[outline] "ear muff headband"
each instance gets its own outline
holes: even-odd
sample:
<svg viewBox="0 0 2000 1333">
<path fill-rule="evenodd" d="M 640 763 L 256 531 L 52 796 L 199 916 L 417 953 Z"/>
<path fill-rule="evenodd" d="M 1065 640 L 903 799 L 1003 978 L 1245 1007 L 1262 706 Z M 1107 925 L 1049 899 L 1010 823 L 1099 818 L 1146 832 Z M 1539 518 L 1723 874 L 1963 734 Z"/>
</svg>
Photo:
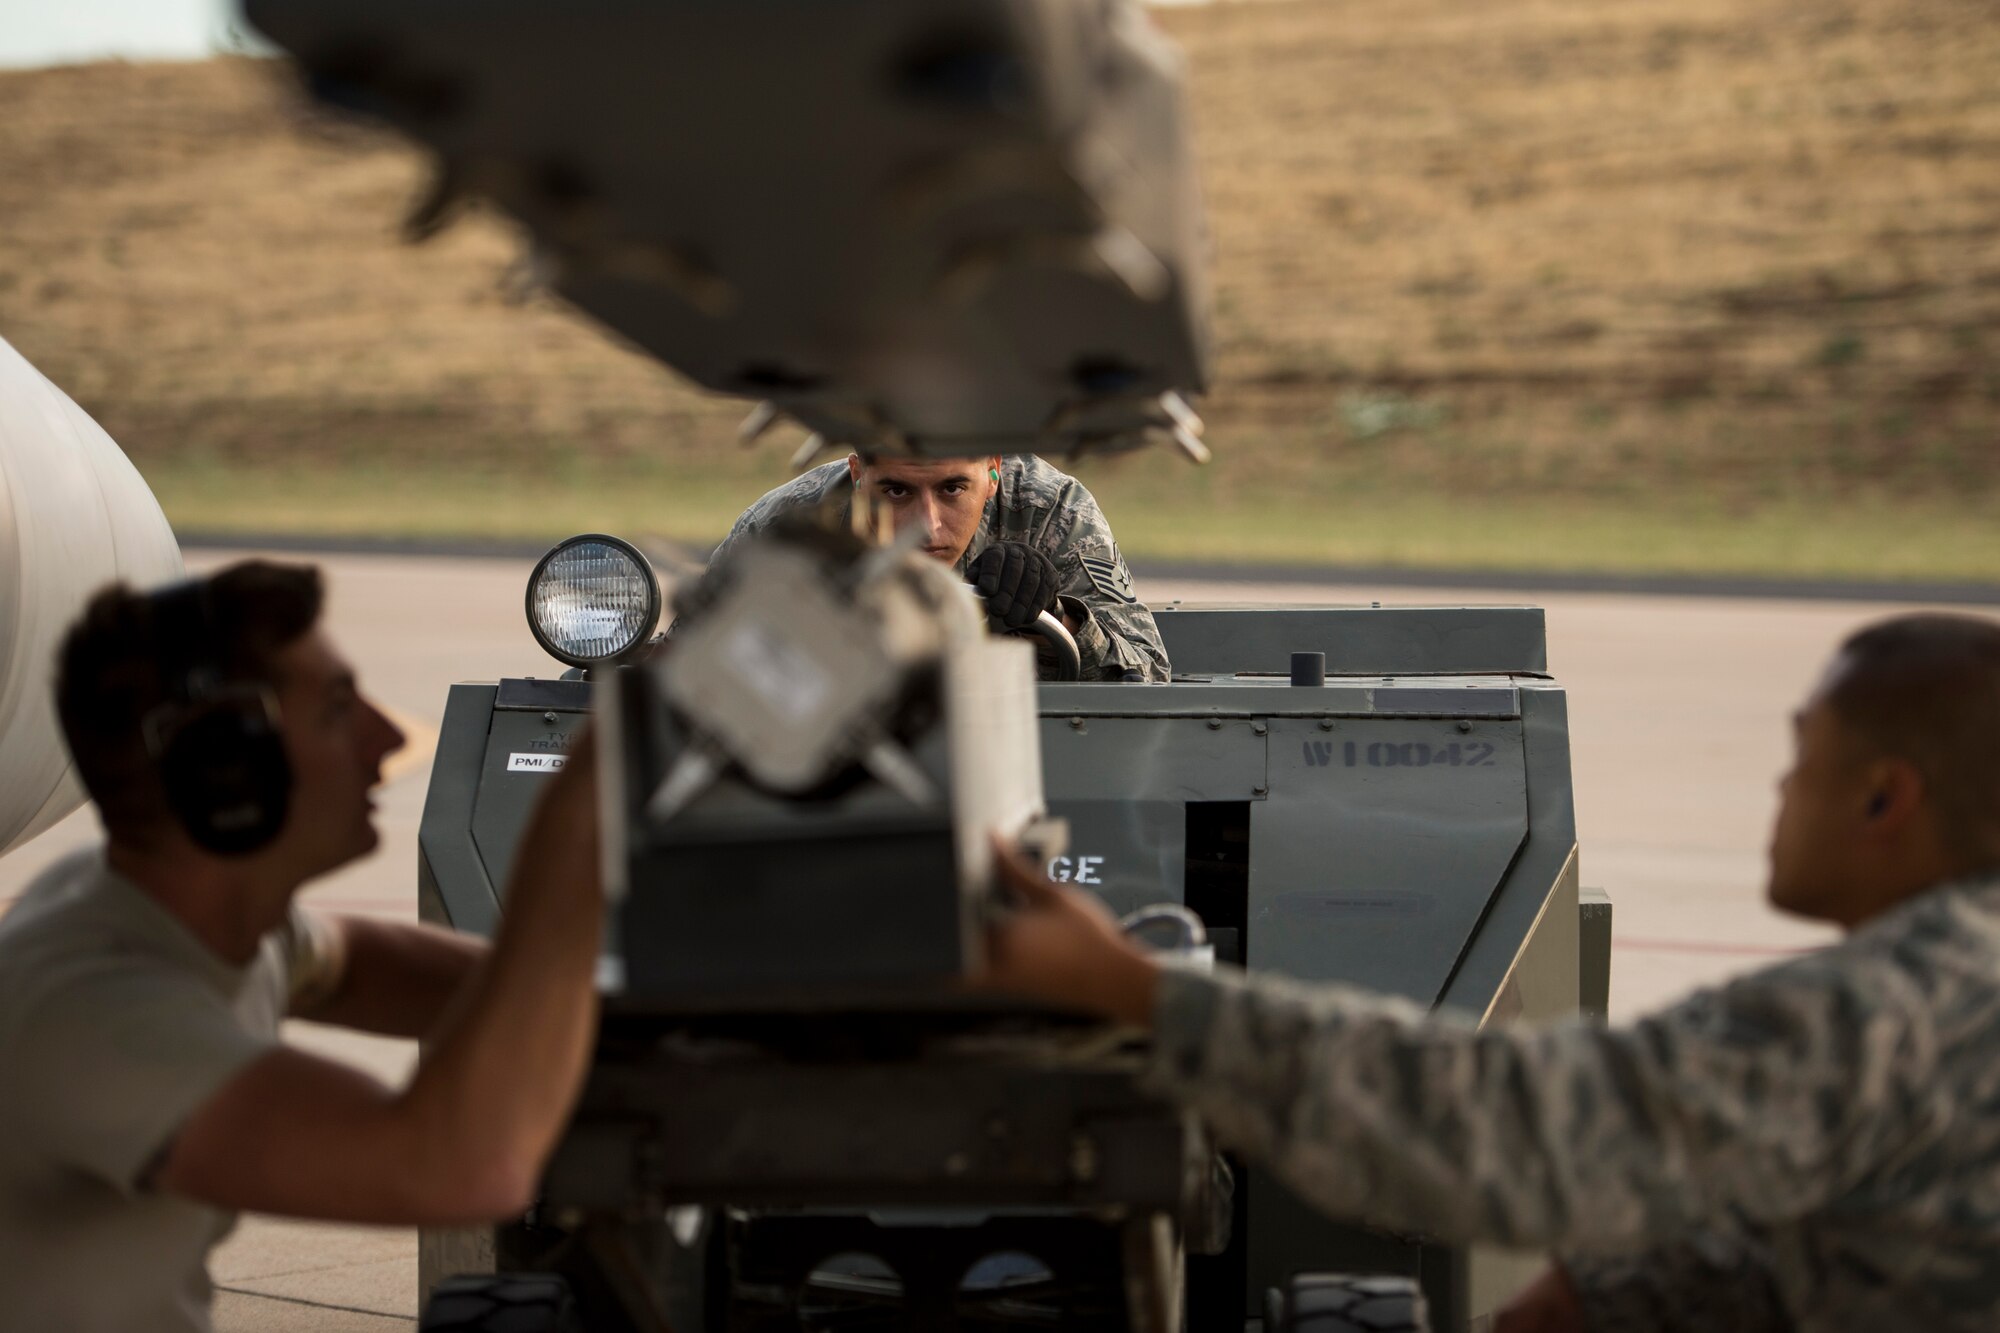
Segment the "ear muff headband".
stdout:
<svg viewBox="0 0 2000 1333">
<path fill-rule="evenodd" d="M 143 720 L 144 738 L 174 816 L 197 845 L 220 856 L 244 855 L 266 846 L 278 834 L 288 811 L 292 776 L 279 730 L 275 700 L 268 688 L 256 682 L 226 682 L 214 653 L 216 634 L 207 581 L 195 580 L 154 593 L 152 600 L 160 670 L 169 700 Z"/>
</svg>

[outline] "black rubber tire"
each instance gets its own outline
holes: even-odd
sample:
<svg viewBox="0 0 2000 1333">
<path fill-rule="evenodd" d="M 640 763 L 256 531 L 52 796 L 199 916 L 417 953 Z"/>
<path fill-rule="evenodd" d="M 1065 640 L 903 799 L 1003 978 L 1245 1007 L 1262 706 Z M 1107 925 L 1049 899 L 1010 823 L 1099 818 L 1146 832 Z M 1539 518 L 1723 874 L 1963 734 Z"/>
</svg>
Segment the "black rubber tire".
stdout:
<svg viewBox="0 0 2000 1333">
<path fill-rule="evenodd" d="M 420 1318 L 419 1333 L 583 1333 L 568 1283 L 560 1276 L 542 1273 L 505 1273 L 454 1277 L 441 1281 L 433 1290 Z"/>
<path fill-rule="evenodd" d="M 1267 1301 L 1267 1312 L 1275 1313 L 1274 1327 L 1267 1328 L 1267 1333 L 1430 1333 L 1427 1304 L 1417 1281 L 1399 1277 L 1332 1274 L 1300 1274 L 1292 1277 L 1279 1300 Z"/>
</svg>

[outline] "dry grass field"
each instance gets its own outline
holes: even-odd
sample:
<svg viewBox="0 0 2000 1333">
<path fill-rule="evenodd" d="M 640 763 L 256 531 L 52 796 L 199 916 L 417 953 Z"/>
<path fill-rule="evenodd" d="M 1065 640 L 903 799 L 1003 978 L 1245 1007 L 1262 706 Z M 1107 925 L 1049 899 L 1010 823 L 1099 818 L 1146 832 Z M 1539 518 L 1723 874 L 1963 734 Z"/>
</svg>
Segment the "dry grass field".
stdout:
<svg viewBox="0 0 2000 1333">
<path fill-rule="evenodd" d="M 1399 0 L 1293 0 L 1164 11 L 1190 56 L 1201 156 L 1217 245 L 1219 374 L 1205 409 L 1219 462 L 1199 476 L 1162 456 L 1088 468 L 1131 549 L 1212 556 L 2000 576 L 2000 172 L 2000 29 L 1988 0 Z M 193 66 L 101 66 L 0 74 L 0 330 L 110 428 L 153 480 L 179 523 L 206 526 L 550 532 L 597 513 L 691 539 L 716 535 L 740 502 L 780 477 L 786 444 L 744 456 L 728 443 L 740 406 L 704 399 L 546 300 L 509 304 L 515 241 L 497 220 L 474 220 L 419 249 L 395 239 L 422 165 L 391 140 L 308 113 L 274 65 L 226 59 Z"/>
</svg>

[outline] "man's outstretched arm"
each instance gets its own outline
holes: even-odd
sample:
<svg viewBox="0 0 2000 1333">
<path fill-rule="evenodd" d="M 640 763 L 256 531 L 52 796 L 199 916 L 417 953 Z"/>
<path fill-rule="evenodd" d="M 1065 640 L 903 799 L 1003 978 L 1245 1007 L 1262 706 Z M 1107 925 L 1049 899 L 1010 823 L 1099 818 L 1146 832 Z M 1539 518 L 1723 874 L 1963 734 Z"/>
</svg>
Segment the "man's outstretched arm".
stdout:
<svg viewBox="0 0 2000 1333">
<path fill-rule="evenodd" d="M 420 1039 L 430 1036 L 452 1000 L 488 954 L 488 943 L 480 937 L 418 923 L 345 915 L 325 915 L 306 909 L 294 910 L 293 994 L 290 1016 L 387 1036 Z"/>
<path fill-rule="evenodd" d="M 1474 1030 L 1399 1002 L 1341 987 L 1312 987 L 1220 968 L 1213 976 L 1162 969 L 1121 940 L 1096 901 L 1047 883 L 1015 863 L 1007 874 L 1026 904 L 994 933 L 987 985 L 1155 1027 L 1154 1084 L 1205 1117 L 1225 1144 L 1261 1159 L 1302 1196 L 1330 1213 L 1451 1241 L 1489 1240 L 1514 1245 L 1638 1246 L 1731 1216 L 1772 1220 L 1800 1215 L 1846 1189 L 1886 1153 L 1930 1131 L 1923 1088 L 1935 1045 L 1908 980 L 1883 960 L 1809 958 L 1704 995 L 1628 1029 Z"/>
<path fill-rule="evenodd" d="M 1749 1237 L 1710 1231 L 1648 1249 L 1611 1254 L 1570 1256 L 1551 1268 L 1496 1315 L 1492 1333 L 1790 1333 L 1792 1321 L 1784 1308 L 1765 1247 Z"/>
<path fill-rule="evenodd" d="M 595 810 L 594 745 L 586 732 L 537 805 L 516 855 L 502 922 L 489 957 L 459 992 L 408 1088 L 393 1092 L 359 1070 L 280 1046 L 238 1072 L 186 1119 L 150 1180 L 153 1186 L 218 1206 L 319 1218 L 395 1224 L 447 1224 L 496 1219 L 525 1209 L 580 1087 L 595 1028 L 597 1001 L 594 980 L 602 923 Z"/>
</svg>

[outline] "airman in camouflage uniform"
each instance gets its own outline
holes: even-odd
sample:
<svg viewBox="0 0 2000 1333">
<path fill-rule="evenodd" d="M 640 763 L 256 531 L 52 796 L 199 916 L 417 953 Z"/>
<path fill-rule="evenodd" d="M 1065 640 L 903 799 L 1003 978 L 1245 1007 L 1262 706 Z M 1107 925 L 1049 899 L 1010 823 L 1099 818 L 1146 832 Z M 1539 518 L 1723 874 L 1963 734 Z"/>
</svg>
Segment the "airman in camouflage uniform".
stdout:
<svg viewBox="0 0 2000 1333">
<path fill-rule="evenodd" d="M 2000 878 L 1936 888 L 1824 952 L 1705 993 L 1629 1028 L 1475 1032 L 1391 999 L 1237 976 L 1161 975 L 1156 1085 L 1206 1117 L 1225 1144 L 1263 1160 L 1296 1191 L 1328 1212 L 1449 1241 L 1485 1240 L 1521 1247 L 1561 1246 L 1591 1329 L 1991 1329 L 2000 1319 L 2000 1067 Z"/>
<path fill-rule="evenodd" d="M 1626 1028 L 1478 1029 L 1387 997 L 1223 970 L 1208 974 L 1162 968 L 1121 941 L 1092 901 L 1011 871 L 1029 905 L 994 933 L 992 985 L 1154 1026 L 1153 1085 L 1203 1115 L 1224 1145 L 1246 1152 L 1327 1212 L 1441 1240 L 1558 1248 L 1561 1268 L 1497 1326 L 1555 1330 L 1964 1330 L 2000 1328 L 2000 625 L 1968 617 L 1905 616 L 1852 637 L 1797 720 L 1798 748 L 1772 844 L 1772 902 L 1847 928 L 1841 944 L 1712 990 Z"/>
<path fill-rule="evenodd" d="M 1131 576 L 1096 500 L 1081 483 L 1035 456 L 1019 455 L 1000 459 L 998 485 L 955 568 L 962 577 L 994 543 L 1019 542 L 1034 547 L 1053 562 L 1061 582 L 1060 609 L 1078 644 L 1084 680 L 1167 680 L 1170 666 L 1152 615 L 1137 599 Z M 762 496 L 742 514 L 711 560 L 721 558 L 740 537 L 765 530 L 780 514 L 841 502 L 844 516 L 853 499 L 850 463 L 838 460 L 813 469 Z"/>
</svg>

